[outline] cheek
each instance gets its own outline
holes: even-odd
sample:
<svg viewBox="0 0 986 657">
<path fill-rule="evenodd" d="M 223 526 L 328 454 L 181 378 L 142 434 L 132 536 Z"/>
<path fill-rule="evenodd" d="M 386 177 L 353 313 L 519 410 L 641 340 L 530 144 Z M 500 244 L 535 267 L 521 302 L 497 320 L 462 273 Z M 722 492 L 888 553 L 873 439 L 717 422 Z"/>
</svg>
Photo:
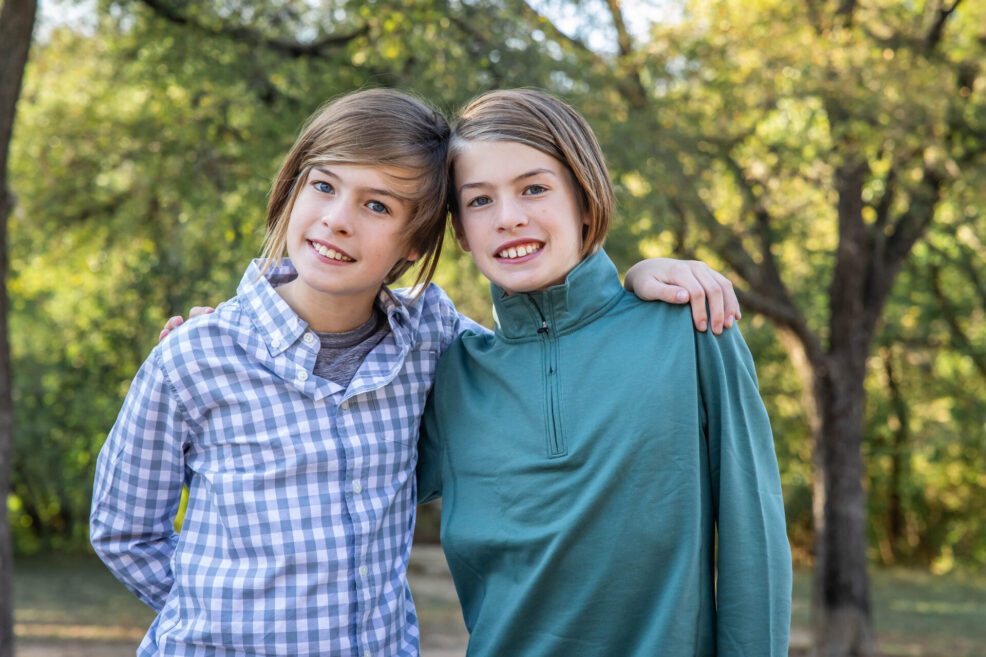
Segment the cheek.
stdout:
<svg viewBox="0 0 986 657">
<path fill-rule="evenodd" d="M 476 249 L 481 247 L 483 243 L 479 228 L 476 222 L 467 222 L 463 221 L 460 229 L 456 233 L 456 238 L 461 248 L 467 252 L 472 252 Z"/>
<path fill-rule="evenodd" d="M 303 217 L 306 215 L 307 209 L 306 205 L 303 201 L 303 198 L 299 198 L 293 207 L 291 213 L 288 218 L 287 234 L 290 236 L 296 236 L 304 230 L 304 221 Z"/>
</svg>

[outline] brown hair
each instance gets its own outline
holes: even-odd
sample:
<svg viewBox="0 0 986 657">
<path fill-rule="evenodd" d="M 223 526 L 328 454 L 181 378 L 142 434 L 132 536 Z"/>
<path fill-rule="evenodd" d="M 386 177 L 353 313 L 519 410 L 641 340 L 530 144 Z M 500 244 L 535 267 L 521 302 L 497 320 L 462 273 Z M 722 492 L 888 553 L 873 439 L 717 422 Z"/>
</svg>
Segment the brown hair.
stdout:
<svg viewBox="0 0 986 657">
<path fill-rule="evenodd" d="M 605 237 L 614 211 L 614 196 L 611 182 L 599 144 L 585 119 L 566 103 L 547 93 L 531 89 L 514 89 L 488 92 L 475 99 L 460 113 L 453 126 L 449 155 L 450 170 L 466 141 L 508 141 L 520 143 L 538 150 L 560 161 L 572 175 L 581 207 L 589 219 L 584 236 L 581 256 L 585 257 L 599 249 Z M 456 195 L 452 193 L 449 198 L 453 224 L 458 232 L 461 228 Z"/>
<path fill-rule="evenodd" d="M 447 155 L 450 131 L 447 121 L 439 112 L 417 98 L 390 89 L 374 89 L 353 92 L 330 102 L 310 117 L 284 161 L 273 183 L 267 210 L 267 231 L 264 241 L 265 270 L 285 253 L 287 227 L 294 204 L 312 167 L 321 165 L 340 164 L 399 168 L 413 170 L 416 194 L 403 200 L 410 202 L 412 209 L 403 233 L 409 251 L 419 252 L 421 265 L 415 284 L 426 283 L 433 277 L 444 238 L 447 210 L 446 199 L 449 185 Z M 388 274 L 383 283 L 391 284 L 413 265 L 412 261 L 401 259 Z"/>
</svg>

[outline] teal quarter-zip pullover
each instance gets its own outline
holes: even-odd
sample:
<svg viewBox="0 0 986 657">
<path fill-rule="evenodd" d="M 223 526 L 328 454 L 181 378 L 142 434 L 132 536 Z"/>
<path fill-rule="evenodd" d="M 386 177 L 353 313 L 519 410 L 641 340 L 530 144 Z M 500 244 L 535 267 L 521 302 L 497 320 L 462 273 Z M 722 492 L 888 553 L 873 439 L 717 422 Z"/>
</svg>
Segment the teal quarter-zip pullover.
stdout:
<svg viewBox="0 0 986 657">
<path fill-rule="evenodd" d="M 506 295 L 494 285 L 492 289 L 497 321 L 494 336 L 464 332 L 441 357 L 419 447 L 419 500 L 443 496 L 441 538 L 470 634 L 468 657 L 786 657 L 790 622 L 791 562 L 780 483 L 768 418 L 760 397 L 752 359 L 737 327 L 716 335 L 694 331 L 688 307 L 643 302 L 623 290 L 611 260 L 601 251 L 576 266 L 564 284 L 537 293 Z"/>
</svg>

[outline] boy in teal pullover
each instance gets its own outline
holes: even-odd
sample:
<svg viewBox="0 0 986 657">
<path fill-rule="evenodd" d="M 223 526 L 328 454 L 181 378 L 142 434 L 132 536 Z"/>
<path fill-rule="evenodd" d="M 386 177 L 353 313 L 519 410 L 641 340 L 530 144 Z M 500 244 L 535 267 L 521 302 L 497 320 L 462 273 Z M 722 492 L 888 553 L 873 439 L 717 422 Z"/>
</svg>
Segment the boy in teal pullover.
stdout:
<svg viewBox="0 0 986 657">
<path fill-rule="evenodd" d="M 641 302 L 622 289 L 614 266 L 600 248 L 612 211 L 612 190 L 598 145 L 584 120 L 557 99 L 530 90 L 487 93 L 465 110 L 453 135 L 454 219 L 459 240 L 490 280 L 497 320 L 494 336 L 466 331 L 441 358 L 419 448 L 419 501 L 443 496 L 442 540 L 470 633 L 469 656 L 786 656 L 790 617 L 791 564 L 778 471 L 770 431 L 749 352 L 737 330 L 717 336 L 693 331 L 687 309 Z"/>
</svg>

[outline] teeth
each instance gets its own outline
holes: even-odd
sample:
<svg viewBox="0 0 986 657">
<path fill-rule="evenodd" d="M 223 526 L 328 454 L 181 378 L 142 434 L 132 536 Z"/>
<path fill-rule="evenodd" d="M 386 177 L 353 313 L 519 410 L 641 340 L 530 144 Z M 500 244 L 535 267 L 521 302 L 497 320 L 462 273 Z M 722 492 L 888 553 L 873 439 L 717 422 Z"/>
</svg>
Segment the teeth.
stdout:
<svg viewBox="0 0 986 657">
<path fill-rule="evenodd" d="M 536 243 L 531 243 L 529 244 L 506 248 L 496 255 L 501 258 L 511 258 L 509 259 L 525 256 L 540 250 L 541 245 Z"/>
<path fill-rule="evenodd" d="M 344 262 L 354 262 L 354 260 L 340 253 L 321 244 L 313 242 L 310 242 L 317 252 L 326 257 Z"/>
</svg>

